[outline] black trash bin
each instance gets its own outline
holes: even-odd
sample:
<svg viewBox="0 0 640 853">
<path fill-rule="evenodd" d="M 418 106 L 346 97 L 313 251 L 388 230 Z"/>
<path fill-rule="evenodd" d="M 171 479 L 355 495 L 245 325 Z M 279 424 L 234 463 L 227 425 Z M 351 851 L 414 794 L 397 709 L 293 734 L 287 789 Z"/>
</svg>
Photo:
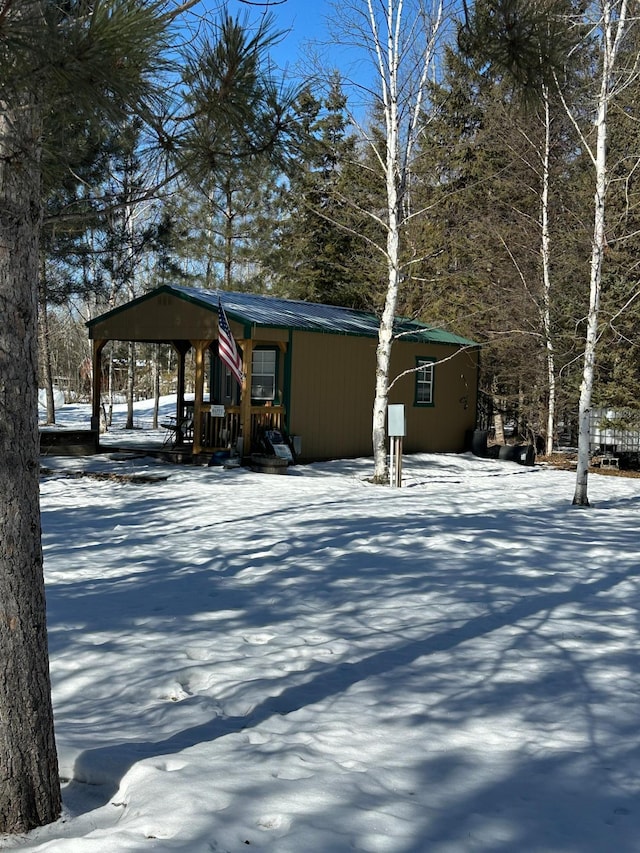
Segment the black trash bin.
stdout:
<svg viewBox="0 0 640 853">
<path fill-rule="evenodd" d="M 498 458 L 501 460 L 519 462 L 520 460 L 520 446 L 516 445 L 500 445 Z"/>
<path fill-rule="evenodd" d="M 483 430 L 477 429 L 472 431 L 468 437 L 468 447 L 474 455 L 481 457 L 487 457 L 487 444 L 489 432 L 488 430 Z"/>
<path fill-rule="evenodd" d="M 535 461 L 535 448 L 531 445 L 501 445 L 499 451 L 498 459 L 509 461 L 513 461 L 526 466 L 533 466 Z"/>
</svg>

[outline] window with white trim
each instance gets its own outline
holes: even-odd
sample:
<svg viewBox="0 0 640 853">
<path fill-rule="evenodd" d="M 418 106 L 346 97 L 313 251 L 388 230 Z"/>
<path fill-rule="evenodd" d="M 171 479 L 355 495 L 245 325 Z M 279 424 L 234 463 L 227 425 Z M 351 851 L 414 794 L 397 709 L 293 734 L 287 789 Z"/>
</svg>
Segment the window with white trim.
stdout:
<svg viewBox="0 0 640 853">
<path fill-rule="evenodd" d="M 434 405 L 434 365 L 435 359 L 427 358 L 416 358 L 416 365 L 417 369 L 415 373 L 415 405 L 430 406 Z"/>
<path fill-rule="evenodd" d="M 275 399 L 276 389 L 277 354 L 275 349 L 254 349 L 252 355 L 251 394 L 251 398 L 257 401 L 272 401 Z"/>
</svg>

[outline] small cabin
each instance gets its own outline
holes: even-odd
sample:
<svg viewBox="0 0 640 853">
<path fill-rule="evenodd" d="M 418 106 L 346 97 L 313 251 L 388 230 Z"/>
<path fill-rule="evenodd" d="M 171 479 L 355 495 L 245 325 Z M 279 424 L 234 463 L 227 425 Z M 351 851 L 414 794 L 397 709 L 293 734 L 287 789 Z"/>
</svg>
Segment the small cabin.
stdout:
<svg viewBox="0 0 640 853">
<path fill-rule="evenodd" d="M 236 446 L 244 457 L 257 449 L 261 432 L 270 429 L 285 431 L 294 441 L 298 461 L 367 456 L 372 454 L 372 414 L 375 388 L 376 352 L 379 321 L 374 314 L 341 307 L 277 298 L 260 294 L 222 291 L 166 284 L 87 323 L 93 346 L 93 428 L 99 423 L 103 348 L 110 340 L 171 344 L 178 355 L 176 423 L 190 422 L 189 434 L 179 438 L 191 442 L 194 461 L 204 460 L 219 451 Z M 397 319 L 394 328 L 396 336 L 391 357 L 389 404 L 404 404 L 406 417 L 405 452 L 463 452 L 467 435 L 475 428 L 480 346 L 460 336 L 407 319 Z M 218 351 L 218 306 L 221 302 L 243 363 L 242 385 L 236 381 Z M 191 349 L 194 355 L 195 373 L 193 400 L 185 399 L 185 358 Z"/>
</svg>

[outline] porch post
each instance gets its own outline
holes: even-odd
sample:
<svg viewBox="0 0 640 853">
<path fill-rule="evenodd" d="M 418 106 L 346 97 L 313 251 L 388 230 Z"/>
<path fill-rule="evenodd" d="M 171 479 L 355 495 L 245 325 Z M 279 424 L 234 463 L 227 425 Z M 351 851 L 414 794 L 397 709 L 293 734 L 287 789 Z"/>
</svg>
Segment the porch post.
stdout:
<svg viewBox="0 0 640 853">
<path fill-rule="evenodd" d="M 185 392 L 185 365 L 186 355 L 190 347 L 190 343 L 183 341 L 173 341 L 172 345 L 178 356 L 177 374 L 176 405 L 176 425 L 180 424 L 184 414 Z M 179 431 L 176 436 L 179 437 Z"/>
<path fill-rule="evenodd" d="M 251 394 L 252 380 L 251 376 L 252 368 L 253 339 L 247 339 L 239 342 L 243 353 L 243 359 L 244 377 L 241 390 L 240 409 L 240 418 L 243 441 L 243 456 L 249 456 L 252 450 L 251 419 Z"/>
<path fill-rule="evenodd" d="M 92 340 L 92 413 L 90 426 L 92 430 L 99 433 L 100 425 L 101 391 L 101 380 L 102 376 L 101 365 L 101 354 L 108 340 Z"/>
<path fill-rule="evenodd" d="M 194 407 L 193 440 L 193 458 L 195 462 L 202 451 L 203 443 L 203 437 L 202 433 L 203 421 L 203 406 L 205 367 L 205 355 L 212 342 L 209 340 L 199 340 L 192 342 L 195 349 L 195 384 Z"/>
</svg>

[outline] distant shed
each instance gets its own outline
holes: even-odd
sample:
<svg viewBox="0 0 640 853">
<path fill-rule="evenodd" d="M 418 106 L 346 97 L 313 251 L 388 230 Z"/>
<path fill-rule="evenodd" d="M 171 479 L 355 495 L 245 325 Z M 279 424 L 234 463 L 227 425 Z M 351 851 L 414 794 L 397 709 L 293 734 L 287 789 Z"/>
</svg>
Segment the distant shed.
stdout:
<svg viewBox="0 0 640 853">
<path fill-rule="evenodd" d="M 301 461 L 370 455 L 378 325 L 380 320 L 373 314 L 335 306 L 281 299 L 263 295 L 165 285 L 90 321 L 88 327 L 93 344 L 93 417 L 96 424 L 100 410 L 101 352 L 110 340 L 172 344 L 178 354 L 178 396 L 176 416 L 179 422 L 192 417 L 194 459 L 240 443 L 246 456 L 256 447 L 261 429 L 283 429 L 296 438 Z M 475 427 L 480 346 L 468 339 L 406 319 L 396 319 L 390 378 L 398 377 L 389 394 L 389 403 L 404 403 L 407 419 L 406 452 L 463 451 L 467 433 Z M 243 360 L 244 380 L 241 390 L 218 355 L 218 304 L 221 300 Z M 192 405 L 185 398 L 185 357 L 191 348 L 195 354 L 195 395 Z"/>
</svg>

